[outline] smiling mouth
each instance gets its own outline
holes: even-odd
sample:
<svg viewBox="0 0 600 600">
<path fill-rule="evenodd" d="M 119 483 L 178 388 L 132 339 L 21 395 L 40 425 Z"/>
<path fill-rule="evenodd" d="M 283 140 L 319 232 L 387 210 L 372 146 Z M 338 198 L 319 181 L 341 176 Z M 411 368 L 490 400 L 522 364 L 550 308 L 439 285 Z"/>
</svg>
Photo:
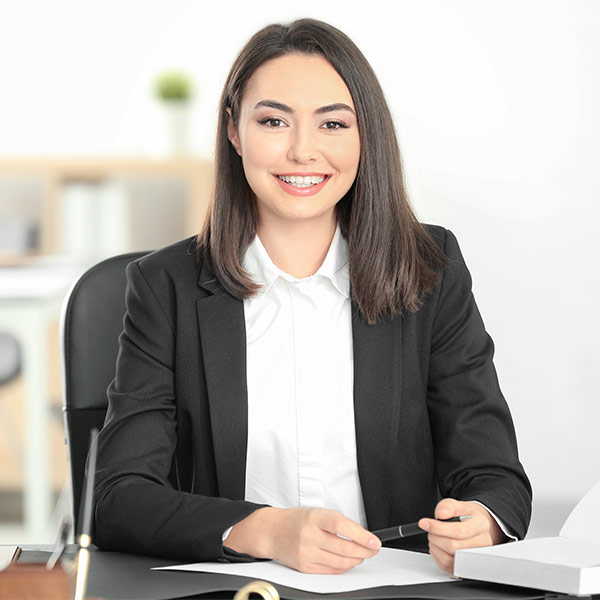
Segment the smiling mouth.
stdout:
<svg viewBox="0 0 600 600">
<path fill-rule="evenodd" d="M 312 175 L 308 176 L 290 175 L 291 176 L 283 175 L 277 175 L 278 179 L 294 187 L 299 188 L 309 188 L 319 184 L 323 182 L 327 177 L 326 175 Z"/>
</svg>

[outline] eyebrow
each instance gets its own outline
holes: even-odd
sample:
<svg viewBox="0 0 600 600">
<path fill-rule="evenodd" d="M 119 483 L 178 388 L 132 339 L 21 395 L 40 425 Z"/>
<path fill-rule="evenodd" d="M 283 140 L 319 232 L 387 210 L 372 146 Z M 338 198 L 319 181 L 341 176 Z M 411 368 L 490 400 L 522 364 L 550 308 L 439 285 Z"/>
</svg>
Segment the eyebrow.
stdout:
<svg viewBox="0 0 600 600">
<path fill-rule="evenodd" d="M 314 112 L 315 115 L 319 115 L 336 111 L 348 111 L 355 115 L 355 111 L 348 105 L 344 103 L 333 103 L 316 109 Z M 267 107 L 291 114 L 295 113 L 294 109 L 287 105 L 273 100 L 262 100 L 256 104 L 254 108 L 255 110 L 261 107 Z"/>
</svg>

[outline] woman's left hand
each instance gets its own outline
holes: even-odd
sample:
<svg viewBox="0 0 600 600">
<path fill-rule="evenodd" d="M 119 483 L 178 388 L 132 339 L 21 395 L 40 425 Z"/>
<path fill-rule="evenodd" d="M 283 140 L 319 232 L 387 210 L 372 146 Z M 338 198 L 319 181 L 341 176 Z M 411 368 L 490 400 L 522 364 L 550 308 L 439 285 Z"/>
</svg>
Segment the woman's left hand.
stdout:
<svg viewBox="0 0 600 600">
<path fill-rule="evenodd" d="M 418 523 L 419 527 L 428 532 L 428 538 L 430 553 L 439 567 L 449 573 L 453 573 L 455 552 L 460 549 L 494 545 L 508 540 L 491 514 L 481 505 L 475 502 L 464 502 L 449 498 L 445 498 L 438 503 L 435 510 L 435 519 L 425 518 L 421 519 Z M 459 522 L 443 522 L 436 519 L 446 519 L 470 514 L 470 519 Z"/>
</svg>

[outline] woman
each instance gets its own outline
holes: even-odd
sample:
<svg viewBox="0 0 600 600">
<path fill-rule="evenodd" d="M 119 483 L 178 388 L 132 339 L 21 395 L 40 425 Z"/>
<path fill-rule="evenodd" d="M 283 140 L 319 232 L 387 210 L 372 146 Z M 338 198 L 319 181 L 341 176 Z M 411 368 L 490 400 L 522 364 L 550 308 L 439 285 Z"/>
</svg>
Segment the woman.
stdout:
<svg viewBox="0 0 600 600">
<path fill-rule="evenodd" d="M 419 225 L 408 204 L 391 116 L 373 71 L 356 46 L 340 31 L 322 22 L 304 19 L 287 26 L 272 25 L 256 33 L 236 59 L 223 90 L 217 139 L 215 196 L 202 234 L 149 255 L 128 267 L 127 311 L 115 379 L 109 390 L 109 412 L 100 439 L 96 493 L 96 541 L 101 548 L 196 560 L 272 558 L 305 572 L 342 573 L 377 553 L 381 542 L 368 531 L 418 520 L 429 535 L 408 539 L 397 547 L 428 547 L 439 566 L 451 572 L 457 548 L 486 545 L 525 535 L 530 513 L 531 489 L 518 459 L 514 429 L 492 365 L 493 346 L 483 327 L 470 290 L 470 278 L 453 235 L 442 228 Z M 439 520 L 464 514 L 472 518 L 459 523 L 444 523 Z"/>
</svg>

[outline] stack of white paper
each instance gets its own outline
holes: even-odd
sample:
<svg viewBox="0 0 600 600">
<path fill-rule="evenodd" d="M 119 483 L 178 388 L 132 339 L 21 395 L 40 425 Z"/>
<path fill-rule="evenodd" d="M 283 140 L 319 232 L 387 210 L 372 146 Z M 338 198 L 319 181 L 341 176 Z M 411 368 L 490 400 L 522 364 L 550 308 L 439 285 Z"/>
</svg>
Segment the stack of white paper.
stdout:
<svg viewBox="0 0 600 600">
<path fill-rule="evenodd" d="M 557 537 L 532 539 L 490 547 L 457 551 L 454 573 L 459 577 L 534 588 L 563 593 L 584 595 L 600 593 L 600 517 L 598 509 L 600 505 L 600 482 L 587 493 L 570 514 Z"/>
</svg>

